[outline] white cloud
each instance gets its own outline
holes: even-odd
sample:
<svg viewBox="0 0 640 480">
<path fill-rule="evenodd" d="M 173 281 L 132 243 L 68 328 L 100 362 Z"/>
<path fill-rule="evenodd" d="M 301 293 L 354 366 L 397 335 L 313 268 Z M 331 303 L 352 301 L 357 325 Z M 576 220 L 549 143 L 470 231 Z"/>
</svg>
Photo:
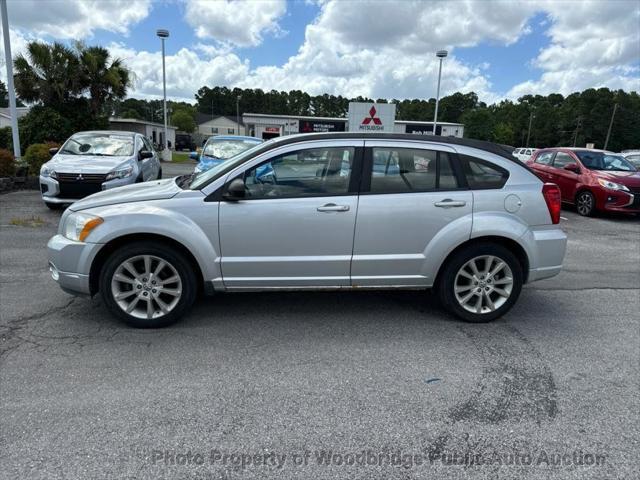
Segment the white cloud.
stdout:
<svg viewBox="0 0 640 480">
<path fill-rule="evenodd" d="M 91 36 L 95 30 L 101 29 L 126 35 L 130 27 L 148 16 L 151 6 L 151 0 L 20 0 L 9 2 L 8 7 L 8 14 L 11 26 L 17 29 L 23 29 L 39 36 L 50 36 L 57 39 L 79 39 Z"/>
<path fill-rule="evenodd" d="M 550 39 L 550 44 L 542 49 L 539 54 L 532 62 L 533 66 L 544 71 L 538 80 L 529 80 L 512 87 L 506 96 L 513 98 L 527 94 L 546 94 L 554 92 L 567 94 L 589 88 L 608 87 L 613 89 L 640 90 L 640 80 L 637 69 L 631 66 L 640 59 L 640 2 L 619 0 L 606 2 L 596 1 L 570 2 L 563 1 L 546 2 L 541 5 L 547 13 L 550 24 L 547 34 Z"/>
<path fill-rule="evenodd" d="M 263 0 L 259 1 L 233 0 L 186 0 L 185 20 L 195 29 L 197 37 L 203 39 L 212 39 L 223 44 L 231 44 L 242 47 L 258 46 L 262 42 L 264 33 L 279 35 L 284 33 L 278 25 L 278 21 L 286 12 L 286 0 Z"/>
<path fill-rule="evenodd" d="M 206 59 L 201 58 L 195 51 L 183 47 L 175 55 L 166 55 L 167 96 L 173 99 L 194 102 L 194 95 L 198 89 L 204 85 L 232 85 L 238 83 L 247 76 L 249 67 L 247 62 L 242 62 L 237 55 L 230 53 Z M 160 52 L 135 51 L 120 44 L 112 44 L 108 47 L 112 55 L 122 58 L 128 66 L 134 71 L 136 76 L 135 83 L 131 93 L 138 97 L 155 97 L 162 96 L 162 58 Z"/>
</svg>

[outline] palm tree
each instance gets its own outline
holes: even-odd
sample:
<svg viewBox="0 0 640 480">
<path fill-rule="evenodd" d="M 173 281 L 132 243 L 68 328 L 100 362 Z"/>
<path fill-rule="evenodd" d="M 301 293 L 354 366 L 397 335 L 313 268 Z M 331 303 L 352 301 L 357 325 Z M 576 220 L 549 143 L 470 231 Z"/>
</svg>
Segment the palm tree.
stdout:
<svg viewBox="0 0 640 480">
<path fill-rule="evenodd" d="M 80 64 L 82 88 L 89 94 L 91 112 L 95 118 L 101 114 L 106 103 L 122 99 L 126 96 L 127 90 L 131 85 L 133 74 L 124 64 L 122 60 L 118 58 L 112 59 L 108 50 L 100 46 L 87 47 L 77 42 L 76 47 Z"/>
<path fill-rule="evenodd" d="M 80 63 L 73 50 L 59 43 L 49 44 L 35 41 L 28 44 L 26 55 L 18 54 L 14 60 L 14 73 L 15 88 L 18 95 L 25 102 L 34 103 L 38 102 L 55 109 L 62 109 L 65 103 L 70 99 L 81 93 Z"/>
</svg>

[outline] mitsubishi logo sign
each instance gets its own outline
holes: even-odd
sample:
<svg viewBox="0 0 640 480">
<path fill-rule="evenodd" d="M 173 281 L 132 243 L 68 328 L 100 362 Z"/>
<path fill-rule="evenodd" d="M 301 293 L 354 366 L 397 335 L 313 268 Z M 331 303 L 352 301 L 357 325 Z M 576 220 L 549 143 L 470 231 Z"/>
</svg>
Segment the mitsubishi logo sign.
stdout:
<svg viewBox="0 0 640 480">
<path fill-rule="evenodd" d="M 368 125 L 372 122 L 376 125 L 382 125 L 382 121 L 376 116 L 377 111 L 373 105 L 369 111 L 369 116 L 364 118 L 363 122 L 362 120 L 362 125 Z"/>
<path fill-rule="evenodd" d="M 81 172 L 76 178 L 76 181 L 82 181 L 84 178 Z"/>
<path fill-rule="evenodd" d="M 348 115 L 349 121 L 349 131 L 357 131 L 394 132 L 395 112 L 396 104 L 377 103 L 351 102 L 349 105 L 349 111 Z"/>
</svg>

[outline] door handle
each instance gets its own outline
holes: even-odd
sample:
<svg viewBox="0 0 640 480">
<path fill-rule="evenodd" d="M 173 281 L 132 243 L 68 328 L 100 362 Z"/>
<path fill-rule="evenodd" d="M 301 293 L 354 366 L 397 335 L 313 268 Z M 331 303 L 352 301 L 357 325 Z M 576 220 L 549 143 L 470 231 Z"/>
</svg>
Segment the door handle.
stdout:
<svg viewBox="0 0 640 480">
<path fill-rule="evenodd" d="M 434 203 L 434 206 L 442 208 L 461 207 L 465 206 L 466 205 L 466 201 L 457 201 L 450 199 L 447 199 Z"/>
<path fill-rule="evenodd" d="M 349 211 L 350 207 L 347 205 L 337 205 L 333 203 L 329 203 L 322 206 L 318 207 L 317 206 L 317 211 L 322 212 L 342 212 Z"/>
</svg>

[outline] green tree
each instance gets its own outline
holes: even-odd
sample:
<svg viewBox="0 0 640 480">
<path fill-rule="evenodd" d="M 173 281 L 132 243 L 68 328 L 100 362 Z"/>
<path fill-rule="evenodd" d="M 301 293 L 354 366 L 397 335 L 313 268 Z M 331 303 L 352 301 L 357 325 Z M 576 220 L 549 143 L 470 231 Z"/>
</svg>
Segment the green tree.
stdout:
<svg viewBox="0 0 640 480">
<path fill-rule="evenodd" d="M 19 54 L 14 59 L 14 79 L 16 92 L 20 99 L 30 103 L 39 103 L 62 112 L 68 99 L 76 97 L 82 93 L 82 78 L 79 59 L 73 50 L 59 43 L 50 44 L 34 41 L 28 44 L 26 54 Z"/>
<path fill-rule="evenodd" d="M 192 133 L 196 127 L 196 123 L 193 117 L 187 111 L 183 110 L 179 110 L 171 115 L 171 124 L 175 126 L 178 130 L 183 131 L 188 133 Z"/>
<path fill-rule="evenodd" d="M 81 81 L 81 88 L 89 93 L 90 101 L 90 108 L 93 116 L 97 117 L 105 113 L 102 109 L 105 103 L 124 98 L 132 82 L 132 74 L 120 58 L 112 58 L 108 50 L 102 47 L 96 46 L 88 47 L 81 43 L 76 43 L 76 52 L 80 63 Z"/>
</svg>

